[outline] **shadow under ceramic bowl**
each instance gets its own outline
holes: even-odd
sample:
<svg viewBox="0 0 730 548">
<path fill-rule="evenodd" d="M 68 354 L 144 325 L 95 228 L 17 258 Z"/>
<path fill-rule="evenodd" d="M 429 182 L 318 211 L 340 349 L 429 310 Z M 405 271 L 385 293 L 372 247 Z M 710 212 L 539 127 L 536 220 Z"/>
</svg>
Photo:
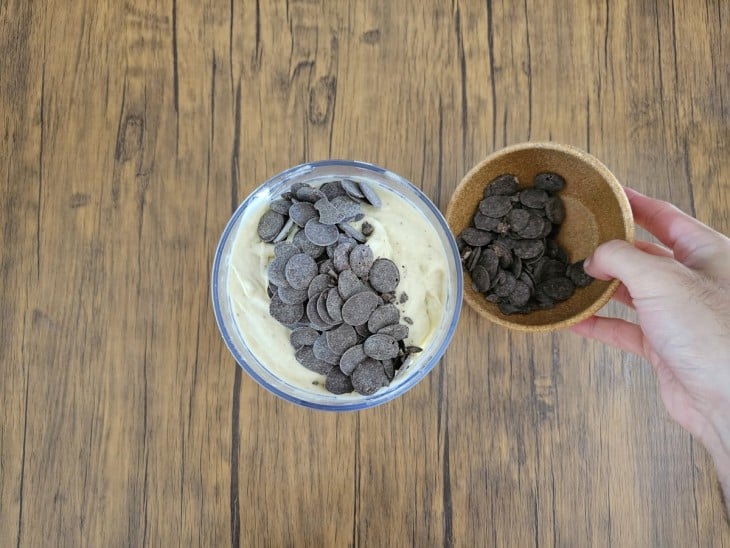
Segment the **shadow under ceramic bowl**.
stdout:
<svg viewBox="0 0 730 548">
<path fill-rule="evenodd" d="M 290 402 L 314 409 L 334 411 L 361 410 L 388 402 L 412 388 L 432 369 L 442 356 L 453 336 L 460 315 L 463 292 L 463 278 L 457 245 L 445 220 L 435 205 L 418 188 L 398 175 L 375 165 L 354 161 L 330 160 L 299 165 L 274 176 L 259 187 L 237 208 L 224 230 L 215 254 L 212 276 L 212 296 L 216 320 L 225 343 L 239 365 L 259 384 L 274 394 Z M 246 337 L 235 317 L 234 306 L 229 289 L 229 278 L 232 272 L 231 263 L 236 238 L 242 225 L 254 217 L 253 229 L 269 203 L 298 181 L 317 185 L 324 182 L 343 178 L 364 181 L 382 193 L 391 193 L 409 203 L 434 231 L 440 248 L 436 251 L 446 258 L 445 293 L 437 326 L 425 344 L 421 353 L 414 354 L 411 360 L 399 370 L 391 384 L 368 396 L 356 394 L 334 395 L 319 387 L 306 387 L 287 380 L 284 375 L 273 372 L 271 365 L 257 355 L 246 342 Z M 281 325 L 265 313 L 257 321 L 266 322 L 266 329 L 283 329 Z M 294 350 L 287 342 L 277 352 L 293 354 Z M 258 280 L 264 288 L 266 280 Z M 300 364 L 293 364 L 307 371 Z"/>
<path fill-rule="evenodd" d="M 514 145 L 495 152 L 469 171 L 457 187 L 447 207 L 446 218 L 454 234 L 458 234 L 470 225 L 487 184 L 500 175 L 509 174 L 517 176 L 521 188 L 532 186 L 534 175 L 543 172 L 554 172 L 565 178 L 565 187 L 559 194 L 564 203 L 566 212 L 557 240 L 567 253 L 571 263 L 589 256 L 599 244 L 613 239 L 634 240 L 634 224 L 629 202 L 620 184 L 612 173 L 595 157 L 575 147 L 553 143 L 534 143 Z M 521 331 L 544 332 L 567 328 L 593 315 L 608 302 L 618 286 L 619 282 L 594 280 L 588 287 L 576 289 L 574 295 L 551 309 L 522 314 L 505 315 L 500 312 L 498 305 L 488 302 L 484 295 L 474 290 L 469 275 L 465 270 L 464 300 L 480 315 L 500 325 Z"/>
</svg>

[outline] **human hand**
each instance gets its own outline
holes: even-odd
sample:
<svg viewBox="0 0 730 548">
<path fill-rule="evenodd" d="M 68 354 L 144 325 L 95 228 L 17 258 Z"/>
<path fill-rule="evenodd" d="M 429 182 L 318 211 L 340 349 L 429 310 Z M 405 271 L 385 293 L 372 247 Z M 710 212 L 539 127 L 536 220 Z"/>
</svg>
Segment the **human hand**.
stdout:
<svg viewBox="0 0 730 548">
<path fill-rule="evenodd" d="M 655 236 L 664 246 L 639 240 L 633 245 L 623 241 L 612 241 L 602 244 L 584 264 L 586 271 L 597 279 L 618 278 L 622 283 L 613 297 L 636 311 L 638 324 L 619 319 L 595 316 L 572 327 L 575 333 L 598 340 L 645 358 L 655 368 L 663 401 L 670 416 L 702 442 L 715 460 L 727 500 L 730 493 L 730 239 L 682 212 L 671 204 L 650 198 L 625 188 L 636 222 Z"/>
</svg>

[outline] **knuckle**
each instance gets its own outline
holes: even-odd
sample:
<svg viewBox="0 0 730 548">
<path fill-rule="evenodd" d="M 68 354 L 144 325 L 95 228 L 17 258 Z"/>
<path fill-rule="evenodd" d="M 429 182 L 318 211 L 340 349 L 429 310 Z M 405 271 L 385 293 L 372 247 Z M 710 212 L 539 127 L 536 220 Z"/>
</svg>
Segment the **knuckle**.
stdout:
<svg viewBox="0 0 730 548">
<path fill-rule="evenodd" d="M 619 240 L 610 240 L 600 245 L 596 250 L 594 254 L 595 258 L 601 261 L 610 262 L 616 260 L 618 256 L 624 253 L 628 244 L 626 242 Z"/>
</svg>

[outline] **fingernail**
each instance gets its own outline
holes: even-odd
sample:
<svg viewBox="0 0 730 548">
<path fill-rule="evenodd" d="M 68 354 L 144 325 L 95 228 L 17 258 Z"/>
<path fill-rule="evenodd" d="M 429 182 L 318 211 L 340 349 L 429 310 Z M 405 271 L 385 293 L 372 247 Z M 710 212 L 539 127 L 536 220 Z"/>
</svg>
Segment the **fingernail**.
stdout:
<svg viewBox="0 0 730 548">
<path fill-rule="evenodd" d="M 585 257 L 583 265 L 584 269 L 588 268 L 592 260 L 592 259 L 590 256 L 586 258 Z"/>
</svg>

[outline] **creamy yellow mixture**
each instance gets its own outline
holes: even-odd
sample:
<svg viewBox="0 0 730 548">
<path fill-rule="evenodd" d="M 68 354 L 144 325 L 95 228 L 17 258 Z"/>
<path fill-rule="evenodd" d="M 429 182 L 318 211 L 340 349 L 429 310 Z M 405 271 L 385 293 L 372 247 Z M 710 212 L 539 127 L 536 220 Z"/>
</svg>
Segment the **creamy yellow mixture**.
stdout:
<svg viewBox="0 0 730 548">
<path fill-rule="evenodd" d="M 376 257 L 388 258 L 395 262 L 400 270 L 401 280 L 396 291 L 396 298 L 404 291 L 409 297 L 403 305 L 396 301 L 402 316 L 407 316 L 414 320 L 405 343 L 426 348 L 441 320 L 446 297 L 448 264 L 437 234 L 422 214 L 401 197 L 392 192 L 377 188 L 383 206 L 379 209 L 366 205 L 361 206 L 366 219 L 375 228 L 367 242 Z M 268 207 L 268 199 L 264 199 L 250 208 L 241 224 L 232 249 L 228 286 L 232 307 L 240 333 L 251 351 L 272 373 L 283 380 L 304 390 L 329 394 L 324 387 L 324 376 L 307 369 L 297 362 L 289 338 L 290 331 L 269 315 L 269 299 L 267 295 L 267 266 L 274 256 L 274 246 L 260 241 L 257 232 L 257 222 Z M 409 375 L 401 373 L 392 381 L 391 386 L 403 382 Z M 361 223 L 350 223 L 359 229 Z"/>
</svg>

